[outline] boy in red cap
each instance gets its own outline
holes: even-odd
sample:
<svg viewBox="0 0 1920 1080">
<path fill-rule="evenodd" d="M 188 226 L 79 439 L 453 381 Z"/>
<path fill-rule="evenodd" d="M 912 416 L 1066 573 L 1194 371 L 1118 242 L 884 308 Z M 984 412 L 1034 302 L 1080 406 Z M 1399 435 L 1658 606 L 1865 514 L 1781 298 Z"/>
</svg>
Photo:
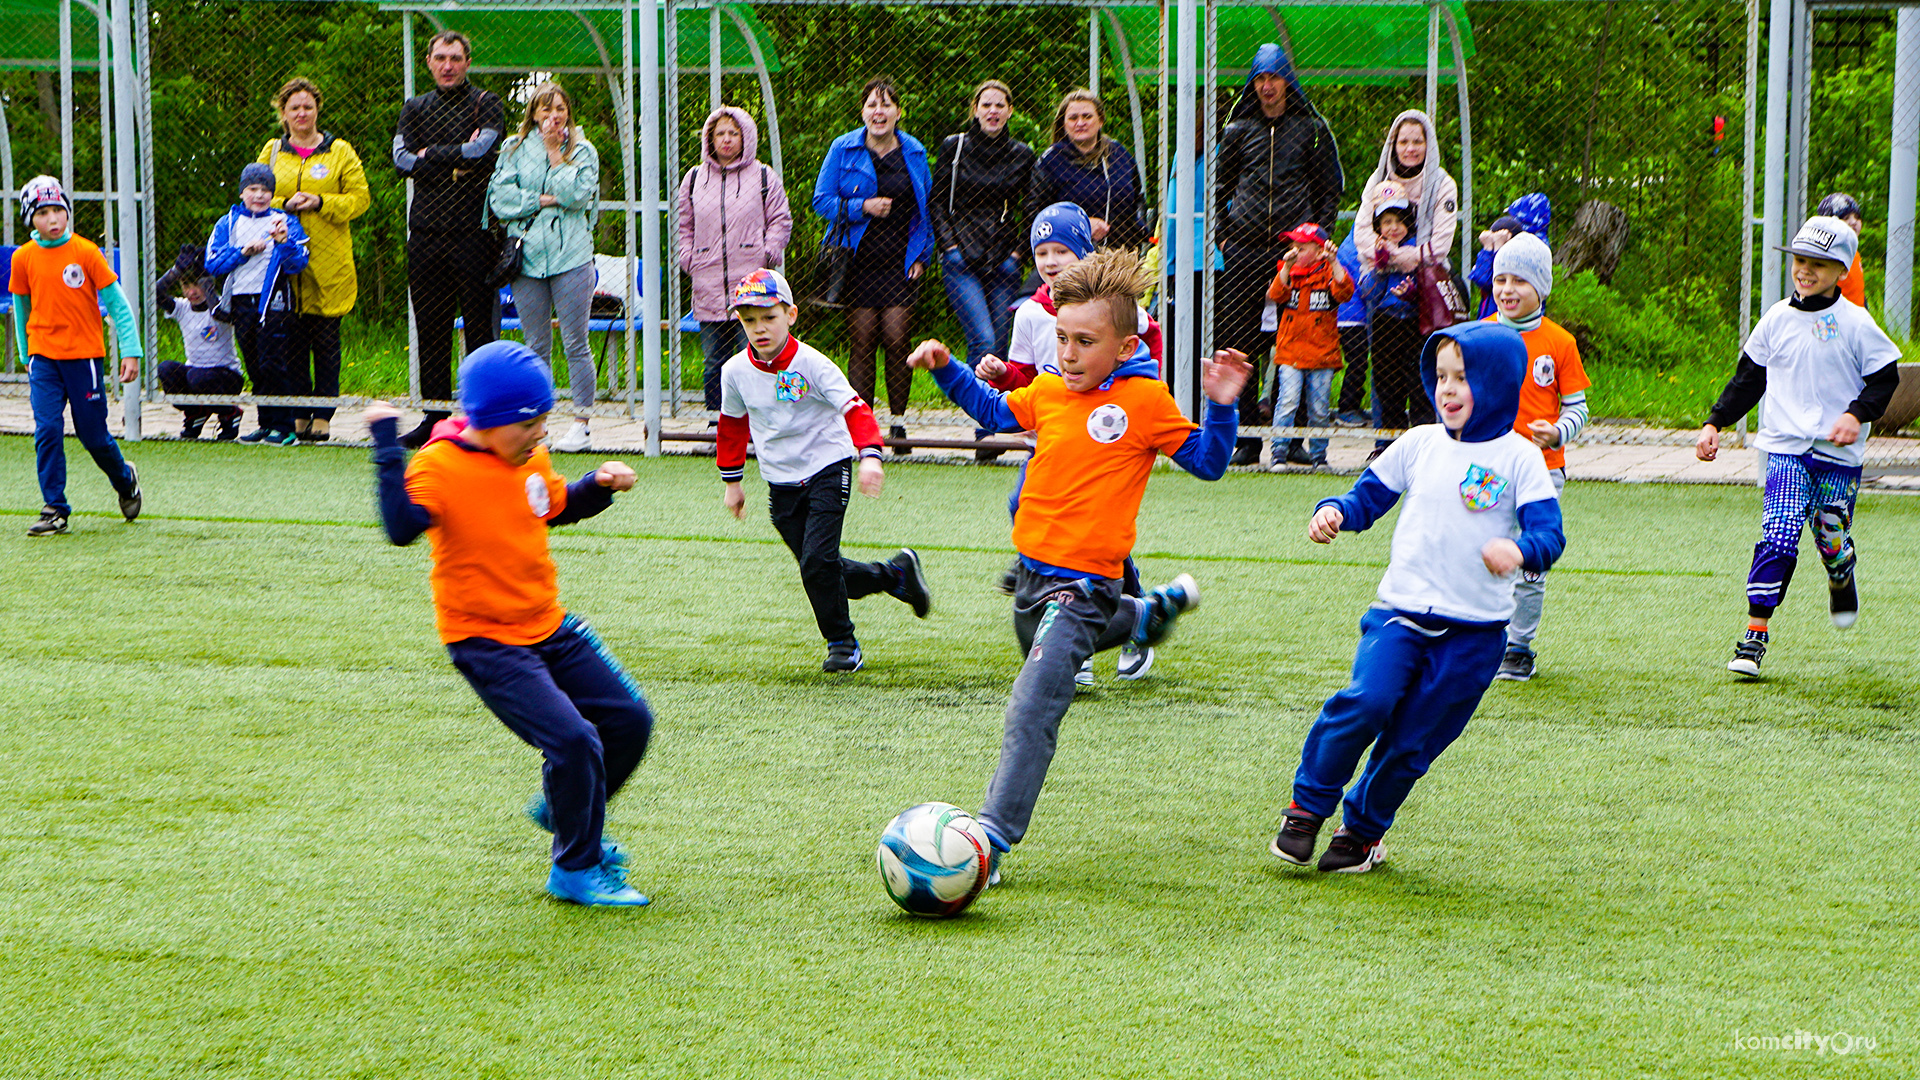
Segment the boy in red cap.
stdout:
<svg viewBox="0 0 1920 1080">
<path fill-rule="evenodd" d="M 1338 327 L 1338 306 L 1352 298 L 1355 284 L 1336 259 L 1328 257 L 1329 238 L 1320 224 L 1309 221 L 1281 235 L 1293 244 L 1280 261 L 1266 297 L 1278 303 L 1278 321 L 1273 352 L 1278 399 L 1274 415 L 1277 425 L 1291 423 L 1304 392 L 1311 427 L 1328 427 L 1332 375 L 1344 365 Z M 1284 449 L 1277 436 L 1272 443 L 1272 471 L 1283 471 L 1288 464 L 1325 467 L 1327 439 L 1313 439 L 1306 449 L 1298 438 L 1289 441 Z"/>
</svg>

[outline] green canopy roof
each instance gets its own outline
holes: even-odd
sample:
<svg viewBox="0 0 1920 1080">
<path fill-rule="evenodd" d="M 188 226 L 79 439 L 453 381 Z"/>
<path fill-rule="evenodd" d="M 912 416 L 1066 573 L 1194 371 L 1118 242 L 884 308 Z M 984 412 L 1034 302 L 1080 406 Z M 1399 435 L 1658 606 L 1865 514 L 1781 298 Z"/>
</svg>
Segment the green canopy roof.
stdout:
<svg viewBox="0 0 1920 1080">
<path fill-rule="evenodd" d="M 0 68 L 57 71 L 59 67 L 59 0 L 0 0 Z M 99 65 L 98 50 L 98 23 L 93 11 L 76 1 L 72 6 L 72 40 L 73 66 L 78 69 L 97 69 Z"/>
<path fill-rule="evenodd" d="M 622 62 L 620 10 L 599 5 L 574 9 L 531 2 L 524 7 L 485 0 L 456 8 L 436 0 L 426 3 L 383 3 L 382 10 L 414 12 L 447 29 L 463 32 L 475 40 L 478 65 L 484 69 L 541 70 L 618 67 Z M 773 37 L 747 4 L 720 4 L 723 68 L 755 71 L 755 59 L 746 34 L 751 33 L 769 72 L 780 72 L 781 65 Z M 709 61 L 709 16 L 707 8 L 677 10 L 678 58 L 681 71 L 704 69 Z M 664 43 L 665 20 L 663 11 L 657 18 Z"/>
<path fill-rule="evenodd" d="M 1221 6 L 1217 9 L 1218 63 L 1222 73 L 1244 73 L 1256 49 L 1265 42 L 1286 42 L 1302 83 L 1347 85 L 1382 84 L 1402 81 L 1408 73 L 1426 71 L 1428 14 L 1424 3 L 1280 4 L 1270 7 Z M 1110 10 L 1122 26 L 1137 74 L 1156 71 L 1161 13 L 1154 7 L 1117 7 Z M 1469 60 L 1476 51 L 1463 0 L 1446 0 L 1460 28 L 1462 51 Z M 1453 79 L 1451 42 L 1443 22 L 1440 44 L 1440 73 L 1444 81 Z M 1170 27 L 1170 50 L 1175 36 Z"/>
</svg>

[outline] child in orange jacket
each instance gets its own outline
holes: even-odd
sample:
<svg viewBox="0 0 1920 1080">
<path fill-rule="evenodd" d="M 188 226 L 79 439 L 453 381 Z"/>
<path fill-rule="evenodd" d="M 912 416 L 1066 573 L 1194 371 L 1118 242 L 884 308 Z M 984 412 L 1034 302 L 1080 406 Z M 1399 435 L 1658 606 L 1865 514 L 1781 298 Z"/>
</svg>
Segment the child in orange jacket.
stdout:
<svg viewBox="0 0 1920 1080">
<path fill-rule="evenodd" d="M 1353 297 L 1355 285 L 1344 269 L 1329 253 L 1330 239 L 1320 225 L 1309 221 L 1282 235 L 1294 244 L 1280 261 L 1266 296 L 1279 304 L 1274 350 L 1278 399 L 1274 415 L 1277 427 L 1291 422 L 1305 393 L 1310 427 L 1328 427 L 1332 376 L 1343 364 L 1337 317 L 1339 305 Z M 1283 471 L 1288 464 L 1322 467 L 1326 464 L 1327 439 L 1317 438 L 1304 448 L 1300 439 L 1291 439 L 1283 449 L 1280 438 L 1273 439 L 1272 471 Z"/>
</svg>

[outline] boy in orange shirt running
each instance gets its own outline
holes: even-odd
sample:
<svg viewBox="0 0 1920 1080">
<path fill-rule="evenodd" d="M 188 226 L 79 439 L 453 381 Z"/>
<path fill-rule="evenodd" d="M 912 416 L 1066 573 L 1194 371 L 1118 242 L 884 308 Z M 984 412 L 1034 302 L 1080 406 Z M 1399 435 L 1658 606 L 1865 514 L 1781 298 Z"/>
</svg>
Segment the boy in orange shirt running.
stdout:
<svg viewBox="0 0 1920 1080">
<path fill-rule="evenodd" d="M 1492 287 L 1497 313 L 1483 321 L 1496 322 L 1520 333 L 1530 365 L 1522 383 L 1514 431 L 1541 447 L 1558 500 L 1566 482 L 1564 447 L 1580 433 L 1589 415 L 1585 392 L 1590 387 L 1573 335 L 1543 315 L 1543 305 L 1552 288 L 1552 253 L 1544 241 L 1526 232 L 1505 243 L 1495 255 Z M 1514 586 L 1515 609 L 1507 629 L 1507 647 L 1495 679 L 1527 682 L 1535 672 L 1536 656 L 1532 646 L 1542 618 L 1545 572 L 1522 571 Z"/>
<path fill-rule="evenodd" d="M 615 460 L 570 485 L 554 472 L 542 442 L 554 396 L 548 366 L 521 343 L 501 341 L 479 347 L 461 363 L 460 402 L 466 417 L 442 421 L 409 465 L 398 439 L 399 409 L 376 401 L 364 413 L 373 438 L 380 511 L 390 541 L 403 546 L 427 532 L 434 556 L 431 578 L 439 633 L 456 667 L 505 726 L 544 754 L 544 797 L 529 803 L 526 816 L 553 834 L 548 893 L 587 906 L 642 906 L 649 900 L 625 882 L 626 853 L 602 835 L 606 804 L 642 759 L 654 720 L 640 691 L 589 626 L 558 604 L 557 571 L 548 549 L 547 530 L 592 516 L 611 506 L 613 492 L 631 489 L 636 474 Z"/>
<path fill-rule="evenodd" d="M 1014 605 L 1015 632 L 1027 658 L 1011 690 L 1000 757 L 979 817 L 994 848 L 989 884 L 997 884 L 1000 857 L 1024 837 L 1056 745 L 1058 728 L 1075 694 L 1075 674 L 1092 654 L 1130 641 L 1147 646 L 1164 636 L 1180 613 L 1198 606 L 1198 584 L 1186 574 L 1138 599 L 1121 596 L 1123 567 L 1135 540 L 1137 513 L 1153 463 L 1162 452 L 1201 480 L 1223 476 L 1237 436 L 1237 397 L 1251 370 L 1243 353 L 1223 350 L 1205 368 L 1202 385 L 1209 402 L 1204 428 L 1183 416 L 1136 331 L 1138 302 L 1148 283 L 1133 252 L 1104 249 L 1066 270 L 1052 283 L 1059 374 L 1041 374 L 1032 384 L 1005 394 L 978 380 L 938 340 L 921 343 L 909 363 L 932 372 L 943 391 L 988 431 L 1037 433 L 1015 517 L 1012 539 L 1019 556 Z"/>
</svg>

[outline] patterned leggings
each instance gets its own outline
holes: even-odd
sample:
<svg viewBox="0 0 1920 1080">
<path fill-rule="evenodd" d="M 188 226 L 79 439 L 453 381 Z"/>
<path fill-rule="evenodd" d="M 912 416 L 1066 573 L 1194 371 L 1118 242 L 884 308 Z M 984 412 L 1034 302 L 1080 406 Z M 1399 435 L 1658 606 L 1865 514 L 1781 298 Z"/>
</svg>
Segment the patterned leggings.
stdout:
<svg viewBox="0 0 1920 1080">
<path fill-rule="evenodd" d="M 1761 542 L 1756 545 L 1747 588 L 1751 616 L 1766 619 L 1783 600 L 1794 571 L 1802 528 L 1812 526 L 1817 549 L 1831 581 L 1844 582 L 1853 572 L 1857 556 L 1850 532 L 1862 469 L 1825 461 L 1809 453 L 1796 456 L 1767 454 Z"/>
</svg>

